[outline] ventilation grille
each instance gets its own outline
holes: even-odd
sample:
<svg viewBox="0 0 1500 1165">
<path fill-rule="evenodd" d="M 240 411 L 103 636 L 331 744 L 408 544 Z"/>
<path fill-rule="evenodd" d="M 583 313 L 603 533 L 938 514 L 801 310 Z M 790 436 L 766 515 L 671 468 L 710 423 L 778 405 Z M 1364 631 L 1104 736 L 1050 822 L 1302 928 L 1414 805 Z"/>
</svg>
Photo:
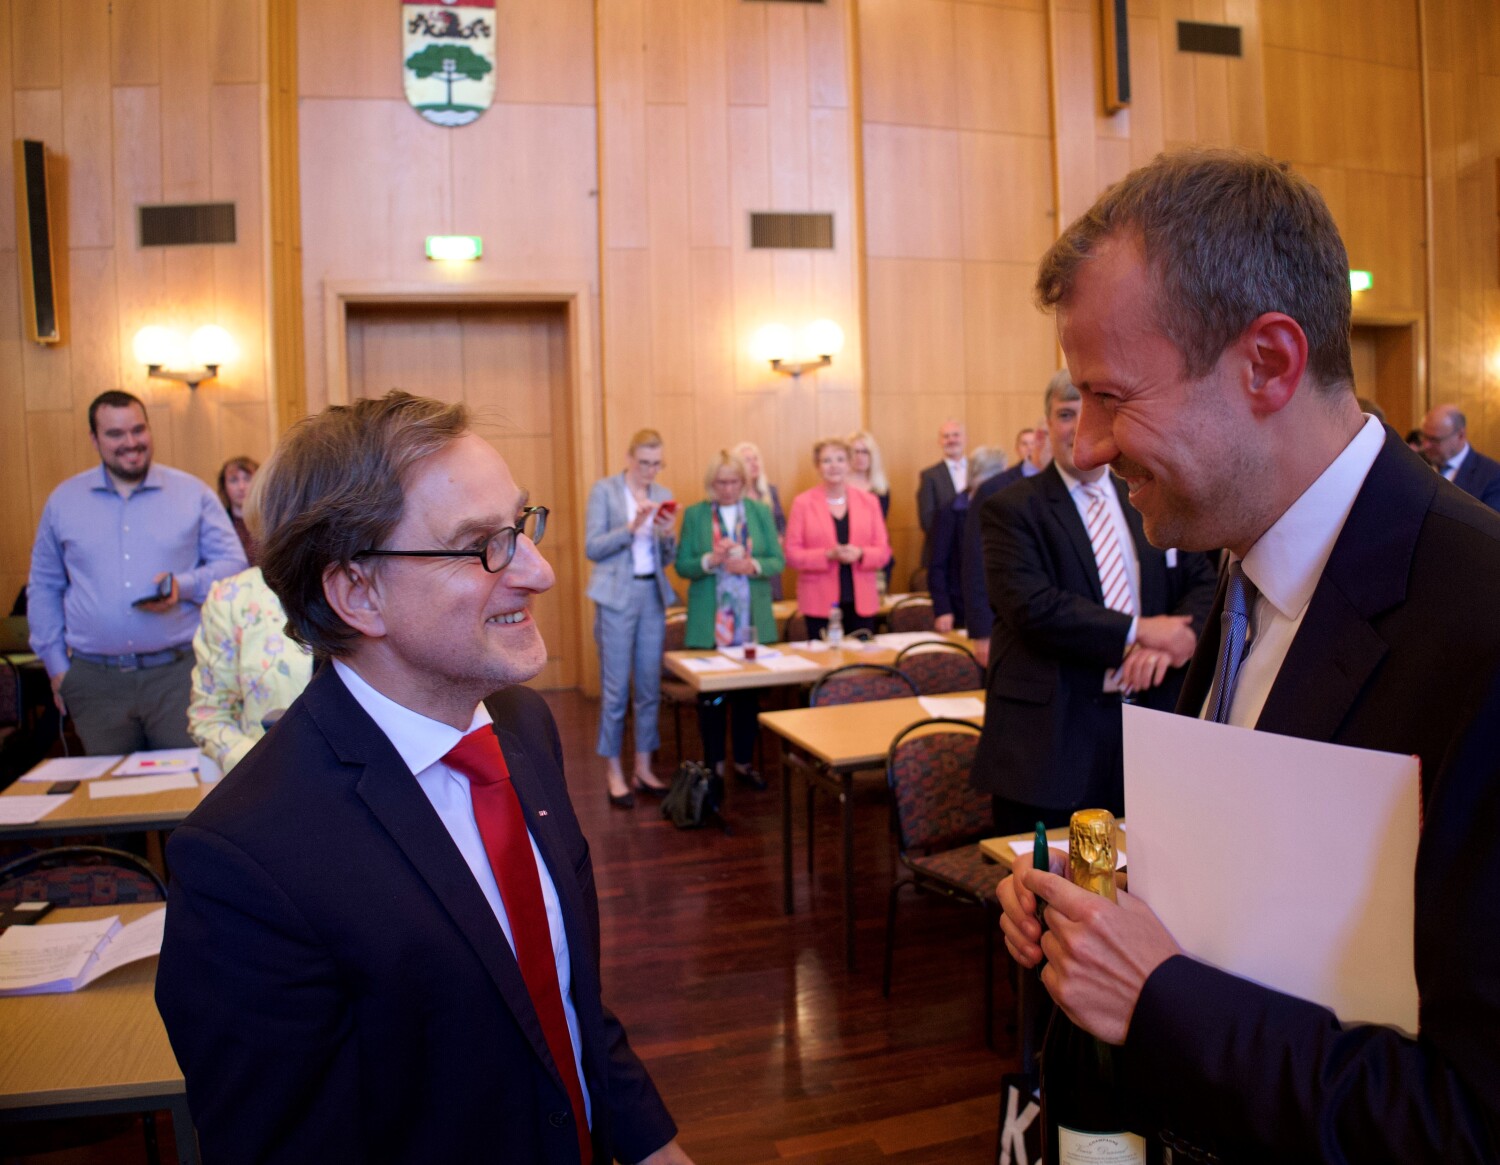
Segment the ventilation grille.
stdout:
<svg viewBox="0 0 1500 1165">
<path fill-rule="evenodd" d="M 236 242 L 235 203 L 174 204 L 139 207 L 140 247 L 216 244 L 232 244 Z"/>
<path fill-rule="evenodd" d="M 759 2 L 773 2 L 794 3 L 817 4 L 825 4 L 828 0 L 759 0 Z"/>
<path fill-rule="evenodd" d="M 1178 51 L 1238 57 L 1242 56 L 1241 28 L 1237 26 L 1209 23 L 1178 21 Z"/>
<path fill-rule="evenodd" d="M 833 215 L 829 213 L 776 213 L 752 212 L 750 217 L 752 249 L 834 249 Z"/>
</svg>

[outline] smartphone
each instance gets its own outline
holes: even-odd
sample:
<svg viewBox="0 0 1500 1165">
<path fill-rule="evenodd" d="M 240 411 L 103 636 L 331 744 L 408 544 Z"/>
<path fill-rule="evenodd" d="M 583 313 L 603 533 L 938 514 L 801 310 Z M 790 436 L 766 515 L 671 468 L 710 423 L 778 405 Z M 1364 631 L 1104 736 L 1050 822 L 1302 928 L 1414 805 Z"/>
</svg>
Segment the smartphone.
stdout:
<svg viewBox="0 0 1500 1165">
<path fill-rule="evenodd" d="M 173 576 L 169 571 L 157 585 L 154 592 L 150 595 L 136 600 L 132 602 L 131 607 L 140 607 L 146 604 L 170 597 L 173 583 Z"/>
<path fill-rule="evenodd" d="M 27 925 L 37 922 L 53 908 L 53 903 L 49 901 L 28 901 L 17 903 L 5 909 L 0 909 L 0 929 L 14 925 Z"/>
<path fill-rule="evenodd" d="M 64 780 L 51 783 L 48 787 L 47 794 L 52 795 L 71 794 L 79 787 L 80 781 L 76 780 Z"/>
<path fill-rule="evenodd" d="M 678 504 L 676 500 L 668 500 L 661 503 L 658 509 L 658 513 L 668 515 L 674 513 L 677 508 Z"/>
</svg>

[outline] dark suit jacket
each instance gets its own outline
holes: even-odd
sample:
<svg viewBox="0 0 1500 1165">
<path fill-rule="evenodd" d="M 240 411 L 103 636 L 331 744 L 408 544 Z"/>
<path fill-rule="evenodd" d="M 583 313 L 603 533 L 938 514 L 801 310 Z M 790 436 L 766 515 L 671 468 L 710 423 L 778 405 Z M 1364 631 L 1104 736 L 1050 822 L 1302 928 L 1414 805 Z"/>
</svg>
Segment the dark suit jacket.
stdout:
<svg viewBox="0 0 1500 1165">
<path fill-rule="evenodd" d="M 939 508 L 935 516 L 929 540 L 930 548 L 928 587 L 935 616 L 952 615 L 958 628 L 964 626 L 966 617 L 962 586 L 963 558 L 962 533 L 965 517 L 973 501 L 955 496 L 954 500 Z"/>
<path fill-rule="evenodd" d="M 1471 446 L 1469 452 L 1456 474 L 1452 484 L 1479 500 L 1492 509 L 1500 511 L 1500 462 L 1481 454 Z"/>
<path fill-rule="evenodd" d="M 261 1163 L 494 1161 L 576 1165 L 579 1156 L 569 1103 L 508 942 L 468 867 L 403 760 L 327 665 L 274 728 L 174 834 L 167 849 L 173 876 L 156 992 L 207 1161 Z M 671 1140 L 675 1127 L 618 1022 L 600 1002 L 597 905 L 590 854 L 567 797 L 556 726 L 539 695 L 517 686 L 486 701 L 533 835 L 554 881 L 566 923 L 596 1159 L 636 1161 Z"/>
<path fill-rule="evenodd" d="M 921 471 L 917 496 L 919 523 L 924 535 L 921 562 L 921 566 L 926 567 L 930 564 L 932 531 L 936 515 L 940 508 L 951 503 L 956 495 L 951 476 L 943 460 Z"/>
<path fill-rule="evenodd" d="M 1500 896 L 1494 884 L 1500 862 L 1500 612 L 1493 598 L 1500 575 L 1500 518 L 1451 487 L 1390 432 L 1342 530 L 1256 727 L 1291 736 L 1418 755 L 1422 763 L 1423 825 L 1416 864 L 1415 970 L 1420 996 L 1420 1037 L 1414 1042 L 1389 1029 L 1363 1026 L 1342 1030 L 1330 1011 L 1262 988 L 1179 956 L 1150 976 L 1132 1018 L 1126 1043 L 1137 1110 L 1149 1123 L 1219 1150 L 1225 1161 L 1459 1163 L 1500 1161 Z M 1197 715 L 1209 688 L 1220 636 L 1216 609 L 1185 682 L 1180 710 Z"/>
<path fill-rule="evenodd" d="M 981 483 L 974 495 L 963 519 L 961 561 L 961 584 L 966 631 L 971 639 L 989 639 L 995 619 L 987 596 L 982 545 L 980 512 L 985 501 L 1001 489 L 1025 479 L 1022 462 Z"/>
<path fill-rule="evenodd" d="M 1074 808 L 1091 791 L 1121 788 L 1120 700 L 1102 693 L 1103 673 L 1123 660 L 1131 618 L 1106 607 L 1088 533 L 1056 465 L 994 494 L 981 508 L 982 542 L 989 600 L 994 612 L 985 720 L 973 770 L 974 786 L 1016 802 L 1054 809 Z M 1167 553 L 1147 543 L 1137 511 L 1121 496 L 1140 564 L 1141 615 L 1190 614 L 1198 631 L 1214 599 L 1214 569 L 1204 554 L 1177 553 L 1170 567 Z M 1164 684 L 1137 697 L 1145 707 L 1173 708 L 1183 672 L 1176 668 Z"/>
</svg>

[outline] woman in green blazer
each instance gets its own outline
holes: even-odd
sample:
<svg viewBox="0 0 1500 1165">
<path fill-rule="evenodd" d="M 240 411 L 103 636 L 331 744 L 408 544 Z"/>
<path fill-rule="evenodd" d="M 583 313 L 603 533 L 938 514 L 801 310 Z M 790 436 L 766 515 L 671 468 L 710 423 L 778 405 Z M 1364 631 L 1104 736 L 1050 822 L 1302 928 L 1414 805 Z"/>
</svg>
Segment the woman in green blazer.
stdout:
<svg viewBox="0 0 1500 1165">
<path fill-rule="evenodd" d="M 712 460 L 704 477 L 709 499 L 689 507 L 684 514 L 676 562 L 677 575 L 689 581 L 685 646 L 698 649 L 739 646 L 751 641 L 774 643 L 779 635 L 773 614 L 770 581 L 784 570 L 785 560 L 769 507 L 744 495 L 748 476 L 742 460 L 723 449 Z M 722 774 L 725 757 L 726 719 L 732 715 L 736 779 L 759 789 L 766 784 L 750 765 L 757 730 L 758 694 L 748 691 L 707 695 L 699 699 L 699 721 L 706 763 Z"/>
</svg>

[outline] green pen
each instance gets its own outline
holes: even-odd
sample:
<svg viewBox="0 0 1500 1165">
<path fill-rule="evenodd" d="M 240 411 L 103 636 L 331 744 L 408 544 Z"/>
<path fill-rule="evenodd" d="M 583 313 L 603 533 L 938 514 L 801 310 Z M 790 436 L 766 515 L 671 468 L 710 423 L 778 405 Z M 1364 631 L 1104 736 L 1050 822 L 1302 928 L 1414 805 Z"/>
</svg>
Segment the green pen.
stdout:
<svg viewBox="0 0 1500 1165">
<path fill-rule="evenodd" d="M 1038 820 L 1035 827 L 1033 858 L 1033 868 L 1046 872 L 1050 871 L 1049 847 L 1046 828 L 1044 822 Z M 1042 920 L 1042 911 L 1046 904 L 1041 897 L 1037 896 L 1038 907 L 1037 912 L 1038 921 Z"/>
</svg>

